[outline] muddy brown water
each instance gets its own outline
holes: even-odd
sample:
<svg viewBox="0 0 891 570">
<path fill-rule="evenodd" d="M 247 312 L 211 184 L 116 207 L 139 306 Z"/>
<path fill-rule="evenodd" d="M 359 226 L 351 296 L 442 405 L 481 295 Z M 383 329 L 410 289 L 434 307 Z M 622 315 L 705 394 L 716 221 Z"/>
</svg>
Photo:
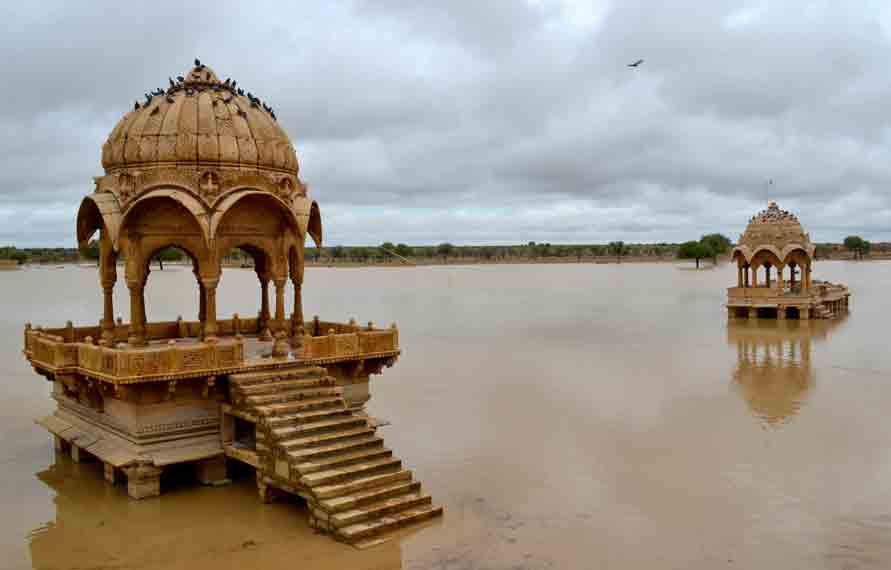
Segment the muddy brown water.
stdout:
<svg viewBox="0 0 891 570">
<path fill-rule="evenodd" d="M 48 383 L 31 371 L 20 354 L 23 322 L 49 325 L 94 322 L 102 310 L 96 271 L 77 267 L 22 270 L 0 274 L 2 382 L 0 568 L 336 568 L 340 569 L 599 568 L 891 568 L 891 351 L 889 347 L 891 263 L 819 262 L 815 276 L 848 283 L 853 290 L 852 313 L 843 321 L 728 326 L 723 305 L 725 287 L 736 280 L 733 267 L 694 272 L 668 264 L 595 265 L 591 264 L 342 269 L 308 268 L 305 289 L 306 313 L 333 319 L 399 323 L 404 354 L 395 367 L 372 379 L 371 413 L 392 422 L 381 433 L 447 512 L 442 520 L 376 549 L 356 551 L 310 531 L 300 502 L 263 505 L 257 499 L 252 478 L 242 472 L 228 488 L 204 488 L 176 476 L 165 480 L 165 494 L 157 500 L 131 502 L 122 488 L 104 484 L 98 464 L 75 465 L 54 455 L 48 434 L 31 420 L 52 410 Z M 190 269 L 171 267 L 151 273 L 147 295 L 149 319 L 166 319 L 197 312 L 197 293 Z M 250 271 L 226 270 L 217 296 L 221 314 L 256 312 L 258 292 Z M 127 308 L 124 286 L 118 283 L 116 307 Z"/>
</svg>

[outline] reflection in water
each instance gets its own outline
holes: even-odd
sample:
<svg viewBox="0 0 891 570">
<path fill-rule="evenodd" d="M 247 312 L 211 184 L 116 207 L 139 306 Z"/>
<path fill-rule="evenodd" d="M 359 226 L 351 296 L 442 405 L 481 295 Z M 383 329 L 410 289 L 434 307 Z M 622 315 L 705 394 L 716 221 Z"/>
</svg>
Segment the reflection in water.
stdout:
<svg viewBox="0 0 891 570">
<path fill-rule="evenodd" d="M 314 532 L 307 526 L 304 503 L 297 501 L 265 505 L 258 501 L 253 476 L 246 470 L 237 474 L 234 485 L 216 488 L 196 486 L 180 473 L 174 473 L 170 481 L 165 481 L 170 492 L 156 499 L 141 501 L 130 500 L 123 485 L 112 486 L 103 482 L 101 462 L 74 464 L 65 456 L 57 455 L 54 464 L 35 475 L 54 491 L 55 519 L 31 531 L 28 537 L 33 569 L 81 568 L 179 568 L 200 569 L 243 568 L 402 569 L 400 541 L 395 540 L 368 551 L 361 551 Z"/>
<path fill-rule="evenodd" d="M 808 322 L 766 320 L 738 321 L 728 321 L 728 343 L 737 347 L 737 361 L 733 374 L 733 384 L 743 397 L 753 415 L 761 420 L 768 427 L 779 427 L 799 412 L 801 406 L 816 383 L 816 372 L 811 363 L 812 342 L 818 342 L 826 339 L 831 331 L 842 323 L 843 319 Z"/>
</svg>

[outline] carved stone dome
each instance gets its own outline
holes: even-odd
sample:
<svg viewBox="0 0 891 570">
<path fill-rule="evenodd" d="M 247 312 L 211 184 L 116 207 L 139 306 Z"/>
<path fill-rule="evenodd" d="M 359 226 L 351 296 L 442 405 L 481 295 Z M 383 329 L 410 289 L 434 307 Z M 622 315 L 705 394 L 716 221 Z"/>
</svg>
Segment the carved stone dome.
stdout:
<svg viewBox="0 0 891 570">
<path fill-rule="evenodd" d="M 183 167 L 218 168 L 235 167 L 243 171 L 245 167 L 296 176 L 298 172 L 298 161 L 291 140 L 277 122 L 274 112 L 267 104 L 229 80 L 222 82 L 212 70 L 196 60 L 196 66 L 183 77 L 170 80 L 169 87 L 148 92 L 118 123 L 109 136 L 102 149 L 102 164 L 107 174 L 133 169 L 146 170 L 156 167 Z"/>
<path fill-rule="evenodd" d="M 740 246 L 747 246 L 753 250 L 766 246 L 772 246 L 780 250 L 791 244 L 796 244 L 802 246 L 810 246 L 809 236 L 804 231 L 799 221 L 795 215 L 785 210 L 781 210 L 775 202 L 770 202 L 768 208 L 753 216 L 739 241 Z"/>
</svg>

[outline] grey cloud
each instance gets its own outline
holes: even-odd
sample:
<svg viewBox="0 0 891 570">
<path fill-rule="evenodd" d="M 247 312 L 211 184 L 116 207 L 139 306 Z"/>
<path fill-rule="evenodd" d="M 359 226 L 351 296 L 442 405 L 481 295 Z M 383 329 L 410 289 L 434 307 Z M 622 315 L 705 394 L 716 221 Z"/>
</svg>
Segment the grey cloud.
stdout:
<svg viewBox="0 0 891 570">
<path fill-rule="evenodd" d="M 891 239 L 891 131 L 888 119 L 891 83 L 884 70 L 891 55 L 891 14 L 878 4 L 790 2 L 584 2 L 577 0 L 409 2 L 356 0 L 286 7 L 270 2 L 157 2 L 145 7 L 110 2 L 9 4 L 0 9 L 8 30 L 0 40 L 5 98 L 0 110 L 4 164 L 0 176 L 0 240 L 25 244 L 73 244 L 73 219 L 80 196 L 92 190 L 92 176 L 101 174 L 100 146 L 113 125 L 142 93 L 183 72 L 195 55 L 271 103 L 297 148 L 302 174 L 327 216 L 326 231 L 334 243 L 372 243 L 379 241 L 482 243 L 684 240 L 708 230 L 736 234 L 764 200 L 765 180 L 775 179 L 771 197 L 799 212 L 815 240 L 835 240 L 855 231 L 874 239 Z M 625 65 L 640 56 L 646 63 L 633 71 Z"/>
</svg>

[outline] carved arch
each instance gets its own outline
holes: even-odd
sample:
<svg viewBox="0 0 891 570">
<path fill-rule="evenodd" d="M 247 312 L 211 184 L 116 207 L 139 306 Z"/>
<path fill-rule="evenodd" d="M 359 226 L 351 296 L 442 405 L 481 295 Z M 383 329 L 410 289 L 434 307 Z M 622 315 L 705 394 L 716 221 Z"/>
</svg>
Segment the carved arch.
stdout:
<svg viewBox="0 0 891 570">
<path fill-rule="evenodd" d="M 125 230 L 128 218 L 133 211 L 135 211 L 137 205 L 147 200 L 158 198 L 167 198 L 176 202 L 188 211 L 196 222 L 202 233 L 205 247 L 208 247 L 210 242 L 210 234 L 207 219 L 207 210 L 203 203 L 189 193 L 181 190 L 165 188 L 150 191 L 141 195 L 135 200 L 129 204 L 121 222 L 120 227 Z"/>
<path fill-rule="evenodd" d="M 748 264 L 752 257 L 751 249 L 747 246 L 743 245 L 739 245 L 733 249 L 731 256 L 731 260 L 737 261 L 738 265 L 740 259 L 745 263 L 743 264 Z"/>
<path fill-rule="evenodd" d="M 781 258 L 785 264 L 786 263 L 787 257 L 793 252 L 797 250 L 803 252 L 808 258 L 812 259 L 815 248 L 811 243 L 807 246 L 795 243 L 791 243 L 793 244 L 789 244 L 783 248 Z"/>
<path fill-rule="evenodd" d="M 309 235 L 310 235 L 318 248 L 322 248 L 323 234 L 320 210 L 316 201 L 313 201 L 311 207 L 309 219 L 308 230 Z"/>
<path fill-rule="evenodd" d="M 754 260 L 760 256 L 766 261 L 770 261 L 772 265 L 776 267 L 783 263 L 783 258 L 779 249 L 771 245 L 764 245 L 757 248 L 749 260 L 750 266 Z"/>
<path fill-rule="evenodd" d="M 110 193 L 99 193 L 86 196 L 81 202 L 78 212 L 76 226 L 78 244 L 81 248 L 85 247 L 94 233 L 98 230 L 104 228 L 116 252 L 118 248 L 118 239 L 122 222 L 121 210 L 116 197 Z"/>
<path fill-rule="evenodd" d="M 209 234 L 211 239 L 215 239 L 220 225 L 226 214 L 236 203 L 247 196 L 258 195 L 272 200 L 280 206 L 283 214 L 288 222 L 299 232 L 300 226 L 298 219 L 294 212 L 289 208 L 287 204 L 278 197 L 266 191 L 250 188 L 244 188 L 227 193 L 225 197 L 221 199 L 219 203 L 211 217 L 210 228 Z"/>
<path fill-rule="evenodd" d="M 316 202 L 305 197 L 298 197 L 294 199 L 292 208 L 300 224 L 300 237 L 304 242 L 306 235 L 310 235 L 318 248 L 322 246 L 322 225 L 319 207 Z"/>
</svg>

